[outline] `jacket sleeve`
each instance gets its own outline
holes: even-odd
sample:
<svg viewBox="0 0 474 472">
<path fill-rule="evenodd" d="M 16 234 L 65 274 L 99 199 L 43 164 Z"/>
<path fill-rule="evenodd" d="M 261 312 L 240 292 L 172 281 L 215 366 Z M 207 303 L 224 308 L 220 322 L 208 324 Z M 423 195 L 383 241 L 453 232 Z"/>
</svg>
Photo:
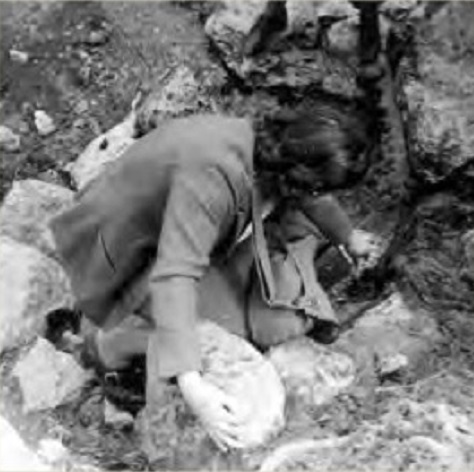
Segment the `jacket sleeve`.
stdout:
<svg viewBox="0 0 474 472">
<path fill-rule="evenodd" d="M 235 199 L 226 178 L 215 167 L 193 172 L 177 172 L 172 182 L 166 208 L 159 242 L 156 262 L 151 274 L 152 313 L 156 328 L 150 341 L 149 354 L 155 358 L 153 363 L 158 369 L 157 375 L 163 378 L 169 378 L 190 370 L 200 370 L 201 365 L 200 361 L 199 342 L 197 335 L 197 284 L 209 266 L 211 254 L 218 244 L 227 236 L 235 221 Z"/>
<path fill-rule="evenodd" d="M 351 233 L 353 229 L 350 219 L 338 202 L 337 199 L 330 195 L 324 195 L 322 196 L 312 196 L 304 197 L 300 203 L 302 212 L 309 218 L 312 223 L 316 225 L 323 235 L 327 237 L 334 245 L 347 245 Z"/>
</svg>

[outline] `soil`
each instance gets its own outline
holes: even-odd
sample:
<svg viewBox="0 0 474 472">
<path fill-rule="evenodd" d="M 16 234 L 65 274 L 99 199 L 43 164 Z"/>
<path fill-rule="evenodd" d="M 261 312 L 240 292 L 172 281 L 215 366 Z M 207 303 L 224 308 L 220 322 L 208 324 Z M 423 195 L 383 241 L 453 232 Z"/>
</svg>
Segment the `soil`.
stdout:
<svg viewBox="0 0 474 472">
<path fill-rule="evenodd" d="M 136 93 L 182 63 L 191 64 L 194 70 L 205 69 L 212 63 L 201 22 L 213 7 L 206 2 L 194 2 L 189 6 L 171 2 L 82 2 L 0 2 L 0 20 L 2 67 L 0 98 L 0 122 L 21 135 L 21 149 L 16 152 L 2 151 L 0 158 L 0 196 L 4 197 L 15 179 L 34 178 L 73 187 L 63 167 L 78 156 L 88 142 L 124 118 Z M 182 420 L 190 432 L 172 443 L 164 436 L 164 458 L 159 468 L 171 470 L 194 469 L 255 469 L 268 450 L 295 438 L 322 438 L 329 434 L 344 435 L 355 431 L 363 422 L 379 418 L 396 399 L 409 398 L 415 401 L 440 400 L 469 410 L 472 406 L 472 390 L 474 386 L 474 308 L 473 281 L 467 276 L 461 238 L 467 229 L 474 227 L 474 202 L 461 193 L 451 192 L 438 194 L 416 210 L 410 236 L 396 257 L 396 272 L 392 280 L 412 304 L 427 309 L 436 321 L 443 335 L 443 340 L 410 380 L 394 381 L 368 389 L 358 385 L 324 408 L 307 410 L 297 405 L 289 405 L 289 422 L 283 434 L 267 448 L 248 454 L 237 453 L 221 454 L 210 443 L 193 434 L 193 420 L 184 414 Z M 145 470 L 150 466 L 139 449 L 139 439 L 132 430 L 118 431 L 103 425 L 103 390 L 97 382 L 91 384 L 77 401 L 48 413 L 22 414 L 20 389 L 9 374 L 19 352 L 10 352 L 2 357 L 0 365 L 2 412 L 33 447 L 44 437 L 60 437 L 74 456 L 74 464 L 87 463 L 108 470 Z M 363 188 L 342 196 L 351 213 L 359 221 L 378 210 L 380 219 L 395 223 L 393 209 L 380 208 L 376 172 Z M 38 135 L 31 116 L 35 109 L 43 109 L 54 121 L 57 130 L 46 138 Z M 253 108 L 264 100 L 241 96 L 230 88 L 230 95 L 223 99 L 231 109 Z M 27 52 L 29 57 L 27 64 L 16 63 L 8 56 L 11 48 Z M 347 292 L 343 303 L 348 310 L 356 306 L 356 299 Z M 373 218 L 366 229 L 373 229 L 379 223 Z M 268 99 L 269 106 L 274 106 L 274 99 Z"/>
</svg>

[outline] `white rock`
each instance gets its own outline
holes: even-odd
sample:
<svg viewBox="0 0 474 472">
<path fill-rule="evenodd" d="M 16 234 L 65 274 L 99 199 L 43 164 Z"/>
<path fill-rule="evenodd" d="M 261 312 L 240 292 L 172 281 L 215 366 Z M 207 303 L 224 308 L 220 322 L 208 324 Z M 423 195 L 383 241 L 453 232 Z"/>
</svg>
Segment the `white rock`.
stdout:
<svg viewBox="0 0 474 472">
<path fill-rule="evenodd" d="M 28 448 L 17 432 L 9 423 L 6 419 L 0 416 L 0 470 L 7 472 L 42 472 L 53 471 L 50 467 L 41 461 L 39 457 L 32 451 Z"/>
<path fill-rule="evenodd" d="M 241 409 L 246 426 L 242 434 L 244 448 L 254 448 L 266 442 L 284 427 L 285 391 L 275 367 L 245 340 L 229 333 L 212 322 L 206 321 L 199 324 L 198 330 L 200 341 L 204 378 L 220 388 L 234 398 Z M 147 398 L 147 407 L 140 413 L 135 427 L 142 437 L 142 445 L 150 460 L 154 460 L 162 454 L 164 441 L 173 443 L 175 437 L 179 437 L 179 427 L 175 421 L 177 412 L 186 410 L 180 393 L 176 391 L 169 392 L 162 384 L 153 385 L 146 387 L 161 393 L 158 399 Z M 202 428 L 197 427 L 192 437 L 204 439 L 206 435 Z M 174 425 L 177 431 L 170 431 L 170 424 Z M 153 354 L 148 359 L 154 359 Z"/>
<path fill-rule="evenodd" d="M 0 209 L 0 235 L 5 235 L 19 242 L 33 246 L 48 255 L 53 256 L 55 252 L 55 247 L 52 233 L 48 226 L 50 219 L 60 212 L 66 209 L 73 201 L 74 193 L 66 188 L 34 179 L 15 181 L 11 189 L 5 198 Z"/>
<path fill-rule="evenodd" d="M 245 340 L 228 332 L 212 322 L 203 322 L 199 328 L 199 333 L 203 366 L 204 378 L 222 389 L 236 399 L 246 413 L 247 427 L 244 436 L 247 447 L 254 447 L 262 444 L 283 427 L 284 419 L 285 392 L 275 367 Z"/>
<path fill-rule="evenodd" d="M 34 113 L 35 125 L 38 131 L 41 136 L 46 136 L 54 132 L 56 129 L 54 122 L 51 117 L 47 115 L 45 111 L 41 110 L 36 110 Z"/>
<path fill-rule="evenodd" d="M 20 137 L 14 133 L 11 129 L 5 126 L 0 126 L 0 147 L 5 150 L 12 152 L 20 150 Z"/>
<path fill-rule="evenodd" d="M 381 377 L 393 374 L 401 371 L 405 369 L 409 366 L 409 360 L 406 355 L 398 353 L 392 355 L 386 355 L 378 358 L 378 372 Z"/>
<path fill-rule="evenodd" d="M 43 338 L 39 338 L 24 358 L 18 361 L 13 371 L 13 375 L 18 378 L 23 398 L 23 409 L 25 413 L 54 408 L 77 398 L 87 381 L 91 379 L 93 372 L 84 370 L 71 355 L 56 350 L 54 346 Z"/>
<path fill-rule="evenodd" d="M 63 270 L 58 263 L 42 254 L 36 249 L 17 242 L 5 236 L 0 236 L 0 317 L 2 325 L 0 332 L 0 352 L 27 342 L 43 332 L 45 327 L 45 315 L 51 310 L 63 307 L 72 307 L 73 301 L 68 280 Z"/>
<path fill-rule="evenodd" d="M 136 111 L 133 109 L 131 113 L 127 116 L 125 120 L 93 140 L 70 167 L 70 172 L 74 182 L 79 190 L 97 177 L 111 163 L 120 158 L 123 154 L 135 141 L 134 137 L 135 133 Z"/>
<path fill-rule="evenodd" d="M 343 390 L 351 385 L 355 378 L 355 367 L 353 361 L 347 356 L 320 345 L 307 338 L 299 338 L 282 344 L 271 349 L 267 357 L 276 368 L 285 386 L 288 395 L 307 405 L 321 405 L 328 402 Z"/>
<path fill-rule="evenodd" d="M 134 422 L 134 418 L 131 413 L 119 409 L 113 404 L 106 399 L 105 398 L 104 405 L 104 418 L 105 424 L 113 427 L 119 429 L 124 429 L 128 428 L 133 427 Z"/>
<path fill-rule="evenodd" d="M 43 439 L 39 442 L 38 455 L 49 464 L 58 464 L 65 461 L 68 457 L 69 453 L 67 449 L 60 440 L 56 439 L 50 439 L 46 438 L 48 439 Z"/>
<path fill-rule="evenodd" d="M 27 63 L 29 59 L 29 57 L 28 53 L 21 51 L 13 49 L 9 51 L 9 55 L 11 60 L 18 63 L 23 64 Z"/>
</svg>

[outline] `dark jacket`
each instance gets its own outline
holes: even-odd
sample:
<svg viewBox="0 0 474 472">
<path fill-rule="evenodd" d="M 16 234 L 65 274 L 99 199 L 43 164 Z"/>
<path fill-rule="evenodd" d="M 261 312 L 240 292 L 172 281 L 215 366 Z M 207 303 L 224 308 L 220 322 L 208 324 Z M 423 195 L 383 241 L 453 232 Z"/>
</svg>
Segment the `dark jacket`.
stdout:
<svg viewBox="0 0 474 472">
<path fill-rule="evenodd" d="M 194 288 L 213 259 L 225 257 L 251 218 L 252 174 L 254 135 L 251 125 L 247 120 L 220 116 L 203 115 L 171 121 L 133 144 L 119 160 L 82 191 L 78 193 L 75 205 L 52 222 L 52 229 L 63 264 L 70 278 L 79 308 L 97 325 L 103 326 L 118 300 L 145 271 L 151 270 L 149 278 L 156 324 L 156 341 L 159 345 L 160 375 L 167 377 L 188 370 L 200 369 L 199 347 L 194 326 L 196 318 Z M 176 277 L 190 280 L 189 290 L 184 293 L 175 290 Z M 333 231 L 337 242 L 344 242 L 348 230 L 340 226 Z M 334 205 L 329 210 L 319 209 L 323 221 L 333 213 Z"/>
</svg>

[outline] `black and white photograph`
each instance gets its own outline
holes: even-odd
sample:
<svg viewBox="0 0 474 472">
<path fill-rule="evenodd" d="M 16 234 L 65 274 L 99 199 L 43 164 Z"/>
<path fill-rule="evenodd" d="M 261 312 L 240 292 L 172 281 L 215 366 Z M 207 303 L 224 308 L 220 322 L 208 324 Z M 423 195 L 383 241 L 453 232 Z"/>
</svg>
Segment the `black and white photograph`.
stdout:
<svg viewBox="0 0 474 472">
<path fill-rule="evenodd" d="M 0 472 L 214 471 L 314 472 L 455 472 L 474 469 L 474 1 L 412 0 L 0 0 Z"/>
</svg>

